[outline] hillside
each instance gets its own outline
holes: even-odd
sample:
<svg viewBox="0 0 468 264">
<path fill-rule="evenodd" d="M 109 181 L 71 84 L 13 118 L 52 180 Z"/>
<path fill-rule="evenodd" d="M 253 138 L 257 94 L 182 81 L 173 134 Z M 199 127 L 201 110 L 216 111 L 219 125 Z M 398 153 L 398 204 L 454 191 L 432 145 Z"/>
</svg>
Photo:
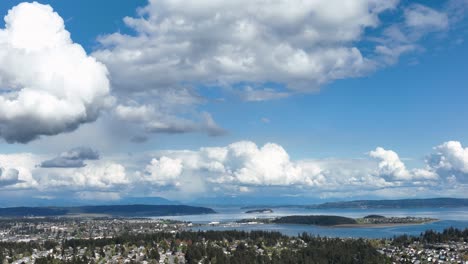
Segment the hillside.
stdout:
<svg viewBox="0 0 468 264">
<path fill-rule="evenodd" d="M 85 214 L 90 214 L 116 216 L 135 217 L 158 216 L 189 215 L 215 213 L 215 211 L 209 208 L 203 207 L 197 207 L 182 205 L 106 205 L 104 206 L 90 206 L 68 207 L 22 207 L 0 208 L 0 217 L 14 217 L 37 216 L 61 216 Z"/>
<path fill-rule="evenodd" d="M 448 198 L 432 198 L 430 199 L 412 199 L 390 200 L 362 200 L 339 202 L 332 202 L 315 205 L 306 206 L 306 208 L 313 209 L 336 209 L 359 208 L 384 209 L 399 208 L 414 208 L 443 207 L 468 207 L 468 199 Z"/>
</svg>

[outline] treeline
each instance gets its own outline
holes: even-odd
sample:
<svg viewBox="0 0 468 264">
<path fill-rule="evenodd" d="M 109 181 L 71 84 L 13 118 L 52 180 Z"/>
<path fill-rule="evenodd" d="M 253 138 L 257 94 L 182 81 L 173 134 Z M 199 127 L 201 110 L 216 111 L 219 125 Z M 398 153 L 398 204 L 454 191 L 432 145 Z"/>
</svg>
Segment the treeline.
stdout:
<svg viewBox="0 0 468 264">
<path fill-rule="evenodd" d="M 403 235 L 393 238 L 393 243 L 396 245 L 408 245 L 416 241 L 422 243 L 428 244 L 428 243 L 432 244 L 437 243 L 444 243 L 452 241 L 457 242 L 468 242 L 468 228 L 462 230 L 451 227 L 446 229 L 441 232 L 437 232 L 433 230 L 428 230 L 422 233 L 418 236 L 413 236 Z"/>
<path fill-rule="evenodd" d="M 187 263 L 199 263 L 224 264 L 242 264 L 246 263 L 259 264 L 292 264 L 301 263 L 305 264 L 312 263 L 320 264 L 337 263 L 348 263 L 352 264 L 356 263 L 392 263 L 385 256 L 380 254 L 367 242 L 361 239 L 355 240 L 344 240 L 337 238 L 332 239 L 316 237 L 304 234 L 299 237 L 305 244 L 291 242 L 291 244 L 286 244 L 278 247 L 272 251 L 272 254 L 263 254 L 259 253 L 269 249 L 258 240 L 247 244 L 242 242 L 238 244 L 235 250 L 228 250 L 229 254 L 224 254 L 222 249 L 211 244 L 205 245 L 201 243 L 193 244 L 187 248 L 186 257 Z"/>
<path fill-rule="evenodd" d="M 229 230 L 225 231 L 200 231 L 196 232 L 190 231 L 181 231 L 174 234 L 167 232 L 160 232 L 145 234 L 123 234 L 123 235 L 111 238 L 93 239 L 74 239 L 63 241 L 65 248 L 72 247 L 72 248 L 81 247 L 86 247 L 90 248 L 97 247 L 102 247 L 106 245 L 125 244 L 130 244 L 140 246 L 146 245 L 150 242 L 159 243 L 159 242 L 173 239 L 185 241 L 201 241 L 205 240 L 214 241 L 221 241 L 225 240 L 230 243 L 236 240 L 243 240 L 247 239 L 254 240 L 262 240 L 267 245 L 271 246 L 282 240 L 286 241 L 291 238 L 278 232 L 260 231 L 254 231 L 248 232 L 242 231 Z"/>
</svg>

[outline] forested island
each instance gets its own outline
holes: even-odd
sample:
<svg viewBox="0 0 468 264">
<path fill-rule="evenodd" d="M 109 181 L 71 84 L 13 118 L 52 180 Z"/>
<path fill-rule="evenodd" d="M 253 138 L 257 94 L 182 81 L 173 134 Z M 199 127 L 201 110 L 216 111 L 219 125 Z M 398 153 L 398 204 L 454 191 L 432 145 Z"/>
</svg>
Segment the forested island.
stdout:
<svg viewBox="0 0 468 264">
<path fill-rule="evenodd" d="M 0 217 L 26 217 L 33 216 L 37 217 L 54 216 L 94 215 L 121 217 L 137 217 L 160 216 L 188 215 L 203 214 L 209 214 L 216 213 L 213 209 L 204 207 L 198 207 L 182 205 L 105 205 L 101 206 L 90 206 L 68 207 L 22 207 L 0 208 Z"/>
<path fill-rule="evenodd" d="M 357 221 L 355 219 L 346 217 L 339 216 L 321 215 L 310 215 L 304 216 L 287 216 L 274 219 L 271 223 L 282 224 L 298 224 L 313 225 L 328 226 L 332 226 L 350 224 L 357 224 Z"/>
<path fill-rule="evenodd" d="M 401 225 L 416 224 L 420 224 L 438 221 L 438 219 L 431 218 L 427 217 L 413 217 L 409 216 L 405 217 L 387 217 L 379 215 L 369 215 L 362 218 L 357 218 L 356 220 L 357 224 L 365 226 L 376 226 Z"/>
<path fill-rule="evenodd" d="M 247 223 L 251 224 L 253 223 L 276 224 L 298 224 L 307 225 L 330 226 L 353 227 L 385 226 L 394 225 L 402 225 L 419 224 L 437 221 L 437 219 L 422 217 L 388 217 L 377 215 L 371 215 L 361 218 L 353 218 L 331 215 L 296 215 L 292 216 L 288 216 L 273 218 L 266 218 L 244 219 L 237 221 L 237 223 Z"/>
<path fill-rule="evenodd" d="M 268 208 L 262 208 L 264 209 L 259 209 L 249 210 L 245 212 L 246 214 L 259 213 L 273 213 L 273 210 Z"/>
</svg>

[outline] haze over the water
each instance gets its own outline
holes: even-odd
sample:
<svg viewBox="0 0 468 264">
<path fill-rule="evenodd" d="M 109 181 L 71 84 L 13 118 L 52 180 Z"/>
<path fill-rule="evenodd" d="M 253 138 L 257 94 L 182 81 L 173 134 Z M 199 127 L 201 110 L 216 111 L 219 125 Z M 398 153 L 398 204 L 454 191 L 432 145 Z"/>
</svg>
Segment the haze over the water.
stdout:
<svg viewBox="0 0 468 264">
<path fill-rule="evenodd" d="M 468 65 L 467 20 L 468 2 L 464 0 L 430 1 L 366 0 L 347 1 L 331 0 L 302 1 L 244 0 L 232 1 L 210 0 L 187 1 L 171 0 L 84 0 L 74 1 L 40 0 L 34 2 L 0 1 L 0 79 L 0 207 L 47 205 L 121 204 L 152 201 L 156 203 L 307 204 L 338 200 L 446 197 L 466 198 L 468 191 Z"/>
</svg>

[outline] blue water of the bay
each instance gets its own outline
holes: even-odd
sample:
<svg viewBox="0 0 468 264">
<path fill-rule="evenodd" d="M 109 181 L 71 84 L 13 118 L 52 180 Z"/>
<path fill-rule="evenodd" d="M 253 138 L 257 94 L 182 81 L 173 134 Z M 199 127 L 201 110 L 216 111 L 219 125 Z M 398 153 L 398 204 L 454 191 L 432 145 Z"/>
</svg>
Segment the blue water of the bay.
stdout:
<svg viewBox="0 0 468 264">
<path fill-rule="evenodd" d="M 220 207 L 218 208 L 213 208 L 217 213 L 213 214 L 163 217 L 163 218 L 191 222 L 195 224 L 207 224 L 213 222 L 221 222 L 221 225 L 208 225 L 196 226 L 191 230 L 238 230 L 249 231 L 256 230 L 277 231 L 287 235 L 294 236 L 304 232 L 316 235 L 331 237 L 335 237 L 389 238 L 403 234 L 414 235 L 418 235 L 422 232 L 429 230 L 442 231 L 446 228 L 451 227 L 462 229 L 468 228 L 468 208 L 428 208 L 406 209 L 329 209 L 323 210 L 299 208 L 273 208 L 273 213 L 266 214 L 262 213 L 246 214 L 246 210 L 239 207 Z M 326 227 L 310 225 L 282 224 L 223 224 L 246 218 L 267 218 L 291 215 L 335 215 L 356 218 L 363 217 L 372 214 L 376 214 L 388 217 L 393 216 L 401 217 L 406 216 L 427 217 L 439 219 L 439 221 L 423 224 L 380 227 Z"/>
</svg>

